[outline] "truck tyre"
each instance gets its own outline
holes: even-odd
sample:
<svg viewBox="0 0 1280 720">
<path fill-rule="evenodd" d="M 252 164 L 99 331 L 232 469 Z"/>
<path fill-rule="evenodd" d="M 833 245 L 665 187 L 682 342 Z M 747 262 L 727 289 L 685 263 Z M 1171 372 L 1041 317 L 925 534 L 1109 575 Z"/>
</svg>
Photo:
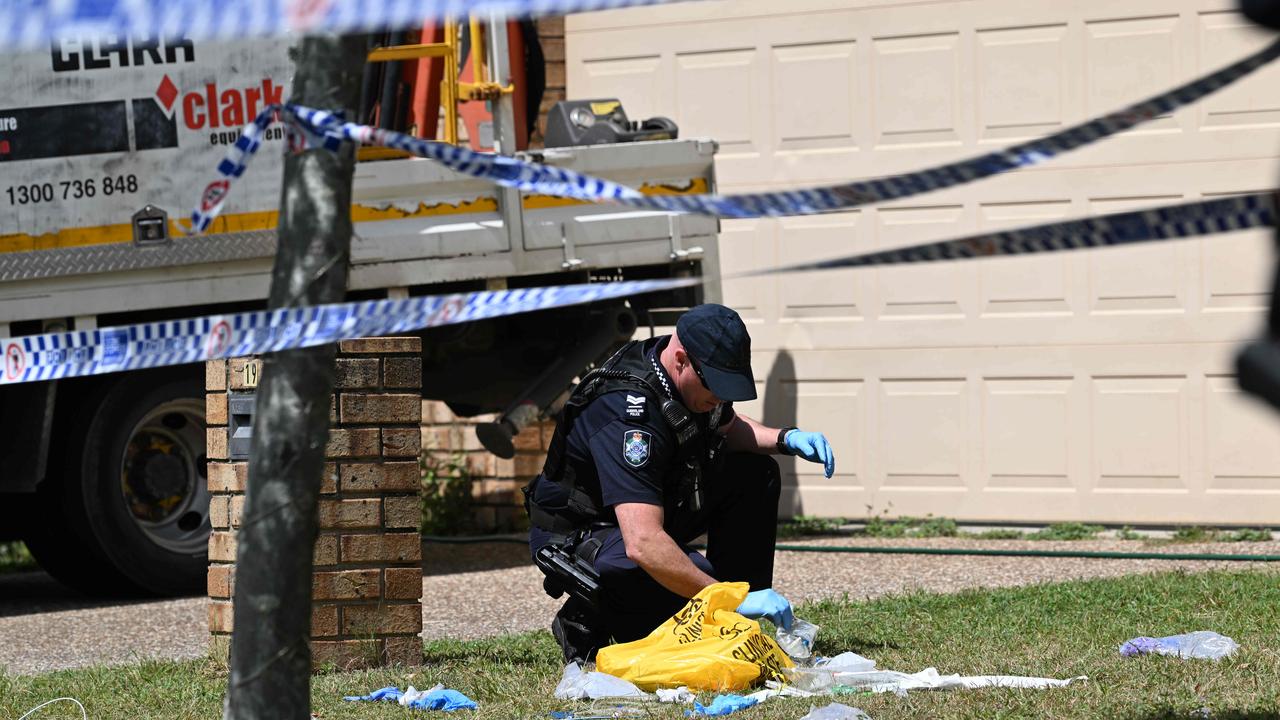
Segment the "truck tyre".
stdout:
<svg viewBox="0 0 1280 720">
<path fill-rule="evenodd" d="M 190 372 L 181 374 L 152 372 L 123 375 L 83 398 L 62 431 L 50 465 L 50 474 L 38 490 L 45 519 L 27 542 L 44 569 L 64 583 L 94 595 L 174 595 L 204 591 L 210 528 L 205 462 L 205 410 L 202 377 Z"/>
</svg>

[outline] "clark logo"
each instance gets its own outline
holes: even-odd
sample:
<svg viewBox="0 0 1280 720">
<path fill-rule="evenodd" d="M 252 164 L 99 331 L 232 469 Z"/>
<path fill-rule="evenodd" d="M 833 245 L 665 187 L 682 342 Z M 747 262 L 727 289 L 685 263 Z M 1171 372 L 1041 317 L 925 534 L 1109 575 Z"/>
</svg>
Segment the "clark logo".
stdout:
<svg viewBox="0 0 1280 720">
<path fill-rule="evenodd" d="M 216 83 L 207 83 L 202 91 L 193 91 L 181 95 L 183 122 L 188 129 L 196 131 L 224 127 L 238 129 L 257 116 L 260 110 L 268 105 L 282 103 L 284 87 L 274 83 L 273 79 L 267 78 L 252 86 L 241 88 L 225 88 Z M 155 97 L 167 114 L 171 116 L 178 103 L 179 91 L 167 74 L 156 89 Z"/>
<path fill-rule="evenodd" d="M 152 98 L 165 120 L 140 126 L 144 130 L 163 124 L 168 127 L 173 138 L 171 142 L 160 144 L 164 147 L 176 147 L 177 109 L 182 107 L 182 123 L 189 129 L 195 131 L 207 131 L 210 145 L 231 145 L 238 139 L 245 124 L 252 121 L 263 107 L 275 103 L 280 103 L 284 94 L 284 87 L 267 78 L 254 85 L 246 87 L 223 87 L 216 83 L 207 83 L 202 90 L 183 93 L 171 78 L 165 74 L 156 89 Z M 277 125 L 266 129 L 261 138 L 265 142 L 284 138 L 284 130 Z"/>
<path fill-rule="evenodd" d="M 191 40 L 180 36 L 161 39 L 155 37 L 140 39 L 124 37 L 109 36 L 105 38 L 62 38 L 53 42 L 51 48 L 51 66 L 54 72 L 87 71 L 103 69 L 186 63 L 195 62 L 194 46 Z"/>
</svg>

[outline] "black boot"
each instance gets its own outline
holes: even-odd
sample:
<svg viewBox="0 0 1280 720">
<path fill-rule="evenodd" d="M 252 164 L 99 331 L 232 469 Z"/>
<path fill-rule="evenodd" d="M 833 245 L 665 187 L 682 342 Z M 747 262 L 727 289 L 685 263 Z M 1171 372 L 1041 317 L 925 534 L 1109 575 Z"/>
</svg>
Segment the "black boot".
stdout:
<svg viewBox="0 0 1280 720">
<path fill-rule="evenodd" d="M 608 634 L 604 632 L 598 615 L 583 603 L 574 598 L 569 598 L 555 616 L 551 626 L 552 634 L 561 647 L 566 664 L 573 662 L 583 665 L 594 660 L 597 650 L 608 642 Z"/>
</svg>

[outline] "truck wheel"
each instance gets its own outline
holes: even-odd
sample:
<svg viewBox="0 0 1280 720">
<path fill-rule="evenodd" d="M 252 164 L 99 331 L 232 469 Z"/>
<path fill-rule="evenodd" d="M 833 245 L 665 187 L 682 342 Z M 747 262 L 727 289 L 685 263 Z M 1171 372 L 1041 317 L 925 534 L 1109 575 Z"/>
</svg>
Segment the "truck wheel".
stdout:
<svg viewBox="0 0 1280 720">
<path fill-rule="evenodd" d="M 204 590 L 210 525 L 205 463 L 205 411 L 203 386 L 199 378 L 146 374 L 123 375 L 105 391 L 84 402 L 68 430 L 68 441 L 55 457 L 57 476 L 49 477 L 40 487 L 45 510 L 51 517 L 30 548 L 45 569 L 64 583 L 94 594 L 146 594 L 173 595 Z"/>
</svg>

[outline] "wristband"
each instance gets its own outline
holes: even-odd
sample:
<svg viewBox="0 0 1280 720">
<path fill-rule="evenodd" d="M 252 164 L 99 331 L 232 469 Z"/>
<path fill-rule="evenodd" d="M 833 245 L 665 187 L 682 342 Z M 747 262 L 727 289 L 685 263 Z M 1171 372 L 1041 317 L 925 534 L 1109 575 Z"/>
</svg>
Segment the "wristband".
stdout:
<svg viewBox="0 0 1280 720">
<path fill-rule="evenodd" d="M 786 435 L 790 432 L 799 429 L 793 426 L 791 427 L 785 427 L 780 430 L 777 437 L 776 444 L 777 449 L 780 454 L 789 456 L 795 454 L 786 446 L 785 441 Z"/>
</svg>

